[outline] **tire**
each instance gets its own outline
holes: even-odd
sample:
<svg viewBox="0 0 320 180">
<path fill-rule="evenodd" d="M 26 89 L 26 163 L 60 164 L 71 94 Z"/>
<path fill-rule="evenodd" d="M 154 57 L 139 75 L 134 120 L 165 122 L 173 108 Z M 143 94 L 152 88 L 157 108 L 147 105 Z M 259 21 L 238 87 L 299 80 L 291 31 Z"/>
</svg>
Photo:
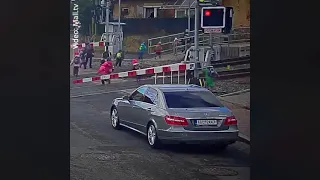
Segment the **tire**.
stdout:
<svg viewBox="0 0 320 180">
<path fill-rule="evenodd" d="M 110 117 L 112 127 L 117 130 L 120 130 L 121 128 L 120 122 L 118 114 L 117 108 L 113 107 L 115 108 L 112 108 L 112 109 Z"/>
<path fill-rule="evenodd" d="M 154 149 L 159 149 L 161 147 L 161 143 L 159 139 L 158 138 L 157 134 L 157 130 L 154 124 L 152 123 L 151 122 L 148 126 L 147 131 L 147 141 L 150 147 Z"/>
<path fill-rule="evenodd" d="M 222 152 L 226 151 L 226 150 L 228 146 L 228 144 L 217 144 L 213 146 L 213 151 L 216 152 Z"/>
</svg>

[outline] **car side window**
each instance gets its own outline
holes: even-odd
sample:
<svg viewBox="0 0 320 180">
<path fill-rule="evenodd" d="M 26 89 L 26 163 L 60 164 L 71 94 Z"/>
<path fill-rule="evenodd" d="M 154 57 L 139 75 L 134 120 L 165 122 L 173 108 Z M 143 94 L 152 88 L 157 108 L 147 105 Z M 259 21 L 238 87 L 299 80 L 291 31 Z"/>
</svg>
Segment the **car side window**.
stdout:
<svg viewBox="0 0 320 180">
<path fill-rule="evenodd" d="M 144 102 L 151 104 L 157 105 L 155 104 L 157 104 L 158 94 L 156 90 L 152 88 L 148 88 L 145 93 L 144 96 L 145 94 Z"/>
<path fill-rule="evenodd" d="M 144 92 L 145 92 L 147 88 L 145 87 L 143 87 L 138 89 L 130 96 L 130 100 L 141 101 L 145 100 L 144 99 Z"/>
</svg>

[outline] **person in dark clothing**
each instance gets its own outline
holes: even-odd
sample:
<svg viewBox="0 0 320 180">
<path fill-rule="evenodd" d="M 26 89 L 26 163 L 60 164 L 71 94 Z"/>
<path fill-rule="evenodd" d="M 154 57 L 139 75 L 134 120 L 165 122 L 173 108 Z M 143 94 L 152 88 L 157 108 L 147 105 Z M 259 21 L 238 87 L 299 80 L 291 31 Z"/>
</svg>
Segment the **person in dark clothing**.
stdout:
<svg viewBox="0 0 320 180">
<path fill-rule="evenodd" d="M 84 67 L 85 70 L 86 68 L 86 67 L 88 64 L 89 62 L 89 68 L 92 68 L 92 59 L 94 56 L 94 50 L 92 46 L 88 43 L 86 43 L 86 50 L 85 48 L 86 56 L 86 63 Z"/>
<path fill-rule="evenodd" d="M 103 58 L 100 62 L 100 66 L 104 63 L 105 63 L 106 60 L 104 59 Z"/>
<path fill-rule="evenodd" d="M 81 49 L 79 54 L 80 58 L 80 63 L 81 61 L 80 66 L 81 69 L 82 65 L 85 67 L 86 65 L 86 54 L 84 49 Z"/>
<path fill-rule="evenodd" d="M 121 65 L 123 58 L 123 53 L 120 49 L 116 54 L 116 65 L 114 66 L 117 66 L 121 67 Z"/>
<path fill-rule="evenodd" d="M 109 58 L 110 57 L 111 59 L 111 54 L 109 50 L 108 51 L 108 46 L 106 50 L 106 52 L 105 50 L 102 54 L 102 58 L 105 60 Z"/>
<path fill-rule="evenodd" d="M 188 84 L 192 84 L 204 87 L 205 82 L 202 74 L 199 75 L 199 78 L 194 77 L 194 71 L 192 70 L 187 70 L 187 74 Z"/>
</svg>

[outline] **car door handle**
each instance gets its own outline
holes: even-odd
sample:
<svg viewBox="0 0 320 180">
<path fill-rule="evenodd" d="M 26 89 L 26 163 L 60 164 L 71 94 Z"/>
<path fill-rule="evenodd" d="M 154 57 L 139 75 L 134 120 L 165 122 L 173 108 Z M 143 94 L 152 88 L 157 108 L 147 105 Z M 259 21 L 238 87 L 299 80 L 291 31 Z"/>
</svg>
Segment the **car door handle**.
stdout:
<svg viewBox="0 0 320 180">
<path fill-rule="evenodd" d="M 140 107 L 135 105 L 133 106 L 131 107 L 133 108 L 138 108 Z"/>
<path fill-rule="evenodd" d="M 152 111 L 152 108 L 147 108 L 147 111 Z"/>
</svg>

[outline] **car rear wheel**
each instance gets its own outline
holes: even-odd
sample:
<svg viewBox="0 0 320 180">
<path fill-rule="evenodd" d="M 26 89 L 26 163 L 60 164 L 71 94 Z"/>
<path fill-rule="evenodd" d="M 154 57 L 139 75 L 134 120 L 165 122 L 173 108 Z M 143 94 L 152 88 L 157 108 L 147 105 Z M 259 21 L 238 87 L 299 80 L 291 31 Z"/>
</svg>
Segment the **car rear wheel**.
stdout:
<svg viewBox="0 0 320 180">
<path fill-rule="evenodd" d="M 118 112 L 116 108 L 113 108 L 112 110 L 110 120 L 111 118 L 111 124 L 113 128 L 117 130 L 121 129 L 121 126 L 119 120 Z"/>
<path fill-rule="evenodd" d="M 158 140 L 157 131 L 155 126 L 152 122 L 148 127 L 147 132 L 147 137 L 148 143 L 150 146 L 151 147 L 155 149 L 160 148 L 160 144 L 161 145 L 159 138 Z"/>
<path fill-rule="evenodd" d="M 228 146 L 228 144 L 216 144 L 213 146 L 213 150 L 216 152 L 222 152 L 226 150 Z"/>
</svg>

